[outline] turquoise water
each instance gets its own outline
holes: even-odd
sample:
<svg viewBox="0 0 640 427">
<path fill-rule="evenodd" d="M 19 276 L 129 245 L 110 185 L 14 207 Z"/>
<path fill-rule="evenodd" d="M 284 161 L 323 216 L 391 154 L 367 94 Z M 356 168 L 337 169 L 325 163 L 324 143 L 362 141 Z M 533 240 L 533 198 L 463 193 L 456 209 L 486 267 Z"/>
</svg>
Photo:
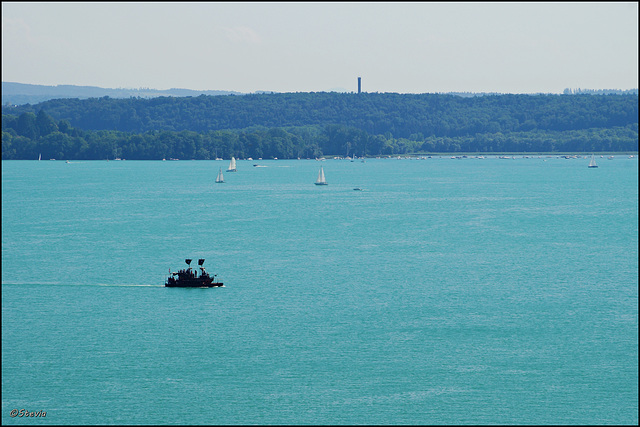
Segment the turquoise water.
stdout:
<svg viewBox="0 0 640 427">
<path fill-rule="evenodd" d="M 598 158 L 599 169 L 587 169 L 588 159 L 532 158 L 500 159 L 370 159 L 364 163 L 345 160 L 239 161 L 237 173 L 225 173 L 225 184 L 213 183 L 220 166 L 225 171 L 229 161 L 106 162 L 2 161 L 2 424 L 638 424 L 638 161 L 619 155 L 612 160 Z M 185 267 L 184 258 L 206 258 L 205 267 L 226 284 L 222 289 L 171 289 L 162 286 L 169 271 Z M 46 417 L 10 417 L 11 410 L 46 411 Z M 322 164 L 329 186 L 312 185 Z"/>
</svg>

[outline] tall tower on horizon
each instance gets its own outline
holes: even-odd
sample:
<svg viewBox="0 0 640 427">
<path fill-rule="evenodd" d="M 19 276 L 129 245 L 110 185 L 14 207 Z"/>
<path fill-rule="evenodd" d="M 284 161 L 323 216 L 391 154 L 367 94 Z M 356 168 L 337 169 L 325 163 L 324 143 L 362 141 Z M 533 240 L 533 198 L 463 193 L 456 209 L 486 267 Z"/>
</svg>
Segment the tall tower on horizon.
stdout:
<svg viewBox="0 0 640 427">
<path fill-rule="evenodd" d="M 361 77 L 358 77 L 358 93 L 361 93 Z"/>
</svg>

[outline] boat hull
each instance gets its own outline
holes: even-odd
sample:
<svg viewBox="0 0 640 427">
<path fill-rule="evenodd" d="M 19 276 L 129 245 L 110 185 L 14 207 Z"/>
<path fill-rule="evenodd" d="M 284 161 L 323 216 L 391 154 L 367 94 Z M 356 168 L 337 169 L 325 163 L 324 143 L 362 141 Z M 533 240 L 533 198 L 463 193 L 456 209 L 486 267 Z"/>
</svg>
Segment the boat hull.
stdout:
<svg viewBox="0 0 640 427">
<path fill-rule="evenodd" d="M 165 283 L 165 287 L 203 288 L 204 287 L 219 287 L 223 286 L 223 282 L 214 282 L 212 277 L 207 274 L 199 277 L 194 277 L 189 274 L 181 273 L 178 278 L 169 277 Z"/>
<path fill-rule="evenodd" d="M 165 283 L 165 287 L 174 287 L 189 288 L 222 287 L 224 283 L 220 282 L 195 281 L 187 281 L 189 282 L 181 281 L 168 281 Z"/>
</svg>

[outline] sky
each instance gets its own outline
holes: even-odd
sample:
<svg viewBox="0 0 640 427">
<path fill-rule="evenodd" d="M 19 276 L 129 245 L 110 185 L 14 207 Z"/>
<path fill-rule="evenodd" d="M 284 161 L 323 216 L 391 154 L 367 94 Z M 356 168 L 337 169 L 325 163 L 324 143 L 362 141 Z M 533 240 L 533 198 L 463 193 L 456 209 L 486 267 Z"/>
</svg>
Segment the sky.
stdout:
<svg viewBox="0 0 640 427">
<path fill-rule="evenodd" d="M 99 2 L 2 2 L 2 81 L 46 85 L 78 85 L 117 88 L 220 90 L 250 93 L 257 91 L 294 92 L 357 91 L 357 78 L 362 77 L 362 92 L 430 93 L 445 92 L 560 93 L 565 89 L 638 89 L 638 2 L 501 3 L 401 2 L 147 2 L 141 3 Z"/>
</svg>

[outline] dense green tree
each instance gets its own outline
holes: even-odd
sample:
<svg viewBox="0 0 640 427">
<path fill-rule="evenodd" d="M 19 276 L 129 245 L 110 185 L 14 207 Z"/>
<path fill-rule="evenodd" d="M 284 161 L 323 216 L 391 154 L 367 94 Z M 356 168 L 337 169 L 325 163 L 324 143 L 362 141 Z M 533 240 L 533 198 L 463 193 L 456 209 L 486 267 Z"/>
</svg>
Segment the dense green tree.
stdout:
<svg viewBox="0 0 640 427">
<path fill-rule="evenodd" d="M 58 130 L 58 127 L 52 117 L 45 112 L 44 110 L 40 110 L 37 115 L 36 119 L 36 123 L 38 130 L 39 136 L 45 136 L 50 134 Z"/>
<path fill-rule="evenodd" d="M 66 134 L 57 131 L 43 137 L 38 146 L 43 158 L 68 159 L 74 159 L 81 158 L 82 154 L 76 148 L 80 149 L 80 144 L 74 144 L 73 138 Z M 37 157 L 35 150 L 29 153 L 31 158 Z"/>
<path fill-rule="evenodd" d="M 58 130 L 61 132 L 68 134 L 71 129 L 71 125 L 69 121 L 65 119 L 61 120 L 60 120 L 58 124 Z"/>
<path fill-rule="evenodd" d="M 36 115 L 31 112 L 24 112 L 18 117 L 16 125 L 16 131 L 18 135 L 23 136 L 30 139 L 35 139 L 39 136 L 39 132 L 38 127 L 36 121 Z"/>
<path fill-rule="evenodd" d="M 1 144 L 2 148 L 2 159 L 13 159 L 17 158 L 16 155 L 16 151 L 15 146 L 13 142 L 15 138 L 15 136 L 3 130 L 2 133 L 2 140 Z"/>
</svg>

